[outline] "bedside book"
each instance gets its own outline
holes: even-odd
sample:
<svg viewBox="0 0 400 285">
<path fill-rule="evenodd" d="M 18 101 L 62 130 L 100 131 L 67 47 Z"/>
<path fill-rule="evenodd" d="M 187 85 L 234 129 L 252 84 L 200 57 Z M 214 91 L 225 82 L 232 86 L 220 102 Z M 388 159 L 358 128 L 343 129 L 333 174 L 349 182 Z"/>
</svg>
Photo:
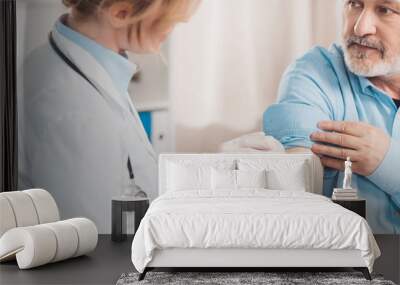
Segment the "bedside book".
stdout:
<svg viewBox="0 0 400 285">
<path fill-rule="evenodd" d="M 349 193 L 351 194 L 356 193 L 359 191 L 356 189 L 343 189 L 335 188 L 334 191 L 334 193 L 344 193 L 349 194 Z"/>
<path fill-rule="evenodd" d="M 335 188 L 333 193 L 332 198 L 334 200 L 357 200 L 358 198 L 358 193 L 357 189 L 341 189 Z"/>
</svg>

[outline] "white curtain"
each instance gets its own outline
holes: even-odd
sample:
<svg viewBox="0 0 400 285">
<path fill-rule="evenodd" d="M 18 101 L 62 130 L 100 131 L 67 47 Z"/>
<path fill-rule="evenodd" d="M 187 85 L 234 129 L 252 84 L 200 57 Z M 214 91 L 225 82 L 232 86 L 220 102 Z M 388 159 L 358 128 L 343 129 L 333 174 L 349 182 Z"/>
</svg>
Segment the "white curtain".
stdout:
<svg viewBox="0 0 400 285">
<path fill-rule="evenodd" d="M 171 38 L 169 53 L 171 110 L 174 116 L 176 148 L 177 152 L 215 152 L 220 143 L 246 133 L 262 130 L 262 115 L 267 106 L 275 101 L 280 78 L 286 67 L 296 58 L 316 44 L 327 46 L 336 40 L 338 35 L 337 26 L 337 2 L 332 0 L 204 0 L 191 22 L 178 26 Z"/>
</svg>

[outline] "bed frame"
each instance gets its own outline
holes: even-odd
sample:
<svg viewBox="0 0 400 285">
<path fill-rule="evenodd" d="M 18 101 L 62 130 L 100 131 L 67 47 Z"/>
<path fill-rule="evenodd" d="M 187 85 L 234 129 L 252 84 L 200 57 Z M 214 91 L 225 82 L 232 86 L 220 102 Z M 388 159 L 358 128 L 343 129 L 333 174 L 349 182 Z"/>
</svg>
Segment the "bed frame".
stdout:
<svg viewBox="0 0 400 285">
<path fill-rule="evenodd" d="M 372 279 L 359 250 L 339 250 L 317 249 L 243 249 L 234 248 L 216 249 L 171 248 L 171 249 L 156 250 L 152 260 L 145 269 L 139 276 L 139 281 L 144 279 L 147 272 L 156 269 L 202 269 L 202 271 L 215 271 L 222 268 L 240 272 L 257 270 L 261 271 L 284 268 L 287 272 L 294 269 L 307 269 L 324 268 L 328 269 L 343 268 L 352 268 L 363 273 L 364 277 L 368 280 Z M 288 159 L 288 155 L 284 154 L 189 154 L 162 154 L 159 160 L 159 193 L 162 194 L 166 192 L 165 188 L 167 176 L 167 161 L 179 160 L 204 159 L 211 160 L 226 159 L 255 158 Z M 308 161 L 312 174 L 310 178 L 313 182 L 310 191 L 317 194 L 322 194 L 323 169 L 318 159 L 313 154 L 297 154 L 290 155 L 290 159 L 295 159 Z"/>
<path fill-rule="evenodd" d="M 357 271 L 361 271 L 367 280 L 372 279 L 359 250 L 330 250 L 308 249 L 188 249 L 172 248 L 174 249 L 156 250 L 153 258 L 144 271 L 139 276 L 139 280 L 143 280 L 147 272 L 156 269 L 169 269 L 173 268 L 180 269 L 200 269 L 208 271 L 214 271 L 222 268 L 240 272 L 257 269 L 259 271 L 284 268 L 286 272 L 297 268 L 306 269 L 323 269 L 352 268 Z"/>
</svg>

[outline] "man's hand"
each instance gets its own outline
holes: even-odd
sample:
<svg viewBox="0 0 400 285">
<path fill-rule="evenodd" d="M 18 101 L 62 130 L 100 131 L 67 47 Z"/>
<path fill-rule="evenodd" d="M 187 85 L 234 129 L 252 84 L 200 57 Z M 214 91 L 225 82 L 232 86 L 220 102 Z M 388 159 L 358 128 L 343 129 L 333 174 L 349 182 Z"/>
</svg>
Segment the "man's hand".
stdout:
<svg viewBox="0 0 400 285">
<path fill-rule="evenodd" d="M 317 143 L 312 146 L 311 150 L 317 155 L 321 157 L 321 163 L 327 167 L 343 171 L 345 158 L 350 157 L 353 164 L 353 172 L 363 176 L 369 176 L 375 171 L 383 160 L 389 148 L 391 139 L 385 132 L 380 129 L 365 123 L 359 122 L 337 121 L 323 121 L 318 124 L 319 128 L 326 132 L 315 132 L 311 134 L 310 138 Z M 334 146 L 320 144 L 317 142 L 331 144 Z"/>
</svg>

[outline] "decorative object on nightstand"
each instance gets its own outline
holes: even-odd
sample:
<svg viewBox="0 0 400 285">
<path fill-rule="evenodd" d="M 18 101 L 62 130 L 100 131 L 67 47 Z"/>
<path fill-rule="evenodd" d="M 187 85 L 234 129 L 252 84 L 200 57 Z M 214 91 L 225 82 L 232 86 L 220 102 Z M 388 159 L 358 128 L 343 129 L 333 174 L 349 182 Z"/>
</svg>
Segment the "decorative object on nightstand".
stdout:
<svg viewBox="0 0 400 285">
<path fill-rule="evenodd" d="M 142 198 L 146 198 L 147 194 L 136 184 L 134 178 L 135 178 L 132 166 L 130 159 L 130 157 L 128 157 L 127 166 L 128 171 L 130 180 L 130 182 L 125 188 L 122 198 L 125 201 L 131 199 Z"/>
<path fill-rule="evenodd" d="M 343 184 L 342 188 L 335 188 L 333 192 L 332 199 L 333 202 L 340 205 L 345 208 L 356 213 L 364 218 L 366 217 L 366 200 L 358 199 L 357 189 L 352 188 L 351 183 L 352 185 L 352 163 L 350 157 L 347 157 L 347 160 L 344 162 L 345 168 Z"/>
<path fill-rule="evenodd" d="M 134 234 L 136 231 L 149 206 L 149 200 L 145 192 L 135 183 L 132 165 L 129 157 L 128 156 L 127 166 L 129 174 L 130 182 L 125 188 L 123 196 L 117 197 L 113 197 L 112 202 L 112 235 L 111 237 L 113 241 L 121 241 L 126 240 L 128 234 Z M 131 219 L 132 216 L 130 212 L 134 212 L 134 219 Z"/>
<path fill-rule="evenodd" d="M 346 200 L 336 199 L 332 199 L 333 202 L 340 205 L 345 208 L 356 213 L 361 216 L 361 217 L 366 218 L 366 200 L 362 199 L 355 199 L 351 200 L 345 199 Z"/>
<path fill-rule="evenodd" d="M 352 188 L 351 183 L 352 185 L 352 163 L 350 157 L 347 157 L 347 160 L 343 163 L 345 164 L 345 168 L 343 184 L 342 188 L 335 188 L 333 192 L 332 199 L 335 200 L 358 200 L 357 189 Z"/>
</svg>

